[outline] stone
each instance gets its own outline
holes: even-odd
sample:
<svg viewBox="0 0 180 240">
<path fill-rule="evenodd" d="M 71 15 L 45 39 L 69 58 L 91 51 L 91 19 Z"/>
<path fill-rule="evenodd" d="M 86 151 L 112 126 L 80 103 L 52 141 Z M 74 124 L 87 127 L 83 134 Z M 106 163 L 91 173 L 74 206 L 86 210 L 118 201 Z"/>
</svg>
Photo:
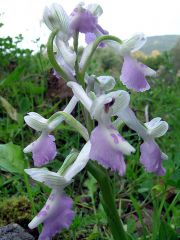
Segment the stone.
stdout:
<svg viewBox="0 0 180 240">
<path fill-rule="evenodd" d="M 16 224 L 12 223 L 14 224 L 9 224 L 5 226 L 1 227 L 0 228 L 0 240 L 35 240 L 35 238 L 24 230 L 20 225 Z"/>
</svg>

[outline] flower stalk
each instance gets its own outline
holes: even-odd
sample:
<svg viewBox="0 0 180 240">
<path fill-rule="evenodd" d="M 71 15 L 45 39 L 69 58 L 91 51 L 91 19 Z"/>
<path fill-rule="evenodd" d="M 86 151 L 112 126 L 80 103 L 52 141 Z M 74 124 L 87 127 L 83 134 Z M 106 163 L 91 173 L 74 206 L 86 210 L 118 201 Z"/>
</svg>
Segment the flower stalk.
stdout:
<svg viewBox="0 0 180 240">
<path fill-rule="evenodd" d="M 88 171 L 91 173 L 98 183 L 100 188 L 101 194 L 101 202 L 103 206 L 105 213 L 106 213 L 110 229 L 113 236 L 114 240 L 120 240 L 118 239 L 126 240 L 126 234 L 123 228 L 116 206 L 114 196 L 113 194 L 111 181 L 105 169 L 104 169 L 93 162 L 89 162 L 87 166 Z M 117 40 L 120 43 L 122 41 L 113 36 L 103 36 L 104 37 L 100 37 L 94 42 L 91 54 L 87 60 L 85 67 L 85 72 L 87 67 L 93 54 L 97 47 L 98 47 L 99 43 L 106 39 L 110 39 L 108 37 L 112 40 L 113 38 L 116 42 Z M 87 114 L 83 117 L 85 117 L 86 126 L 88 130 L 89 134 L 92 131 L 94 123 L 90 118 L 89 113 L 87 116 Z M 77 65 L 75 69 L 78 69 L 78 72 L 76 72 L 76 76 L 80 75 L 79 74 L 79 68 Z M 78 57 L 78 49 L 77 47 L 75 48 L 76 54 Z M 86 109 L 84 108 L 81 110 L 86 113 Z M 79 40 L 75 39 L 75 43 L 78 41 Z M 76 79 L 80 82 L 81 79 Z M 83 77 L 82 74 L 81 77 Z"/>
<path fill-rule="evenodd" d="M 86 61 L 82 70 L 81 71 L 81 78 L 84 78 L 86 72 L 89 64 L 93 55 L 101 42 L 110 40 L 113 41 L 118 42 L 116 43 L 122 44 L 122 39 L 121 41 L 118 37 L 111 35 L 104 35 L 99 37 L 94 41 L 91 51 L 91 52 L 88 57 Z"/>
<path fill-rule="evenodd" d="M 47 52 L 49 60 L 53 67 L 62 77 L 65 81 L 69 80 L 69 77 L 68 76 L 59 65 L 56 60 L 53 49 L 53 43 L 56 36 L 59 30 L 60 29 L 54 29 L 56 30 L 52 31 L 49 37 L 47 45 Z"/>
<path fill-rule="evenodd" d="M 99 185 L 101 192 L 101 202 L 106 213 L 110 229 L 113 236 L 114 240 L 121 240 L 119 239 L 125 240 L 127 239 L 126 234 L 124 230 L 119 216 L 116 207 L 115 201 L 112 190 L 112 186 L 111 181 L 106 171 L 96 164 L 89 161 L 87 169 L 93 176 L 97 181 Z"/>
</svg>

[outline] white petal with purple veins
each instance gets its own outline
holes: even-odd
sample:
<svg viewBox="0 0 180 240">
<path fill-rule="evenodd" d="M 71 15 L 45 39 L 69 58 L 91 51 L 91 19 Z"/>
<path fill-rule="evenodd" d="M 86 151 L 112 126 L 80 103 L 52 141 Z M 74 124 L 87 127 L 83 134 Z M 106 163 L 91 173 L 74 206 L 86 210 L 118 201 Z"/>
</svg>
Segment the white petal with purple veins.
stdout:
<svg viewBox="0 0 180 240">
<path fill-rule="evenodd" d="M 158 126 L 161 120 L 161 118 L 159 117 L 157 117 L 155 118 L 150 121 L 145 123 L 144 125 L 148 128 L 150 128 L 150 129 L 155 127 Z"/>
<path fill-rule="evenodd" d="M 47 169 L 43 168 L 32 168 L 30 169 L 25 169 L 24 171 L 29 175 L 35 180 L 45 184 L 47 186 L 53 189 L 58 189 L 59 191 L 64 189 L 65 187 L 71 183 L 71 181 L 68 181 L 65 177 L 61 176 L 57 173 L 52 172 Z"/>
<path fill-rule="evenodd" d="M 70 30 L 69 26 L 70 24 L 70 20 L 67 14 L 61 5 L 57 4 L 58 3 L 54 3 L 49 7 L 44 8 L 43 19 L 48 28 L 52 31 L 56 29 L 58 29 L 63 33 L 62 36 L 65 39 L 63 40 L 68 40 L 69 30 Z"/>
<path fill-rule="evenodd" d="M 156 138 L 163 136 L 167 131 L 168 129 L 168 123 L 164 121 L 161 121 L 161 118 L 154 118 L 156 119 L 152 119 L 150 122 L 146 123 L 145 124 L 146 128 L 147 126 L 147 132 L 151 137 Z"/>
<path fill-rule="evenodd" d="M 102 7 L 98 4 L 88 4 L 87 6 L 87 10 L 89 10 L 94 16 L 98 17 L 102 15 L 103 11 Z"/>
<path fill-rule="evenodd" d="M 37 131 L 42 131 L 48 128 L 47 122 L 48 120 L 43 117 L 39 114 L 34 112 L 30 112 L 29 114 L 28 112 L 28 115 L 24 117 L 24 119 L 27 125 L 28 125 L 32 128 Z"/>
</svg>

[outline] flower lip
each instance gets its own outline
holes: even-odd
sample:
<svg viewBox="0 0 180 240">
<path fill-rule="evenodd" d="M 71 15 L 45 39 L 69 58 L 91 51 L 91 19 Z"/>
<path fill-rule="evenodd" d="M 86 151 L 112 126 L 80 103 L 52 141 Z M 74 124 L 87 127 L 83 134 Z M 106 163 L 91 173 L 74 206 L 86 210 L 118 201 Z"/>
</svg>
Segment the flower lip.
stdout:
<svg viewBox="0 0 180 240">
<path fill-rule="evenodd" d="M 56 156 L 57 153 L 56 148 L 55 139 L 53 135 L 48 135 L 47 133 L 43 133 L 40 137 L 29 146 L 29 149 L 24 149 L 26 152 L 31 150 L 34 162 L 34 165 L 40 167 L 38 166 L 42 166 L 48 163 L 53 160 Z"/>
<path fill-rule="evenodd" d="M 148 76 L 155 76 L 155 71 L 151 69 L 145 65 L 132 58 L 130 55 L 126 55 L 124 58 L 120 79 L 125 86 L 130 89 L 132 89 L 138 92 L 142 92 L 147 90 L 150 89 L 150 86 L 147 81 L 145 77 Z"/>
<path fill-rule="evenodd" d="M 161 151 L 157 143 L 153 140 L 146 140 L 148 141 L 144 141 L 144 142 L 140 147 L 141 156 L 140 157 L 140 161 L 144 166 L 147 172 L 153 172 L 158 175 L 163 175 L 165 174 L 165 170 L 162 165 L 162 162 L 165 158 L 165 154 L 161 152 Z"/>
</svg>

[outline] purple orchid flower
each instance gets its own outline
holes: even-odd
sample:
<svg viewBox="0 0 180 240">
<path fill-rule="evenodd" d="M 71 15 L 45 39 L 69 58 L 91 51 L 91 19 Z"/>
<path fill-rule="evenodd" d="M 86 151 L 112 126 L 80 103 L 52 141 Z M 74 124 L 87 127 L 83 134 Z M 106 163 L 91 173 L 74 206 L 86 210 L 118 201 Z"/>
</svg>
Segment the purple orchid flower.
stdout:
<svg viewBox="0 0 180 240">
<path fill-rule="evenodd" d="M 41 223 L 43 223 L 43 227 L 38 239 L 41 240 L 49 239 L 49 240 L 64 229 L 68 229 L 69 228 L 71 224 L 75 214 L 73 210 L 72 211 L 73 202 L 71 198 L 69 197 L 63 192 L 56 190 L 52 190 L 52 191 L 46 203 L 39 213 L 38 214 L 28 225 L 30 229 L 34 229 L 36 227 Z"/>
<path fill-rule="evenodd" d="M 40 182 L 44 184 L 52 189 L 52 191 L 46 203 L 37 216 L 35 216 L 28 226 L 32 229 L 36 228 L 39 224 L 43 223 L 42 231 L 39 237 L 39 240 L 50 239 L 58 233 L 65 229 L 69 228 L 71 224 L 75 214 L 72 208 L 73 203 L 72 199 L 67 196 L 64 192 L 64 188 L 69 185 L 72 181 L 73 177 L 79 173 L 86 165 L 89 159 L 89 153 L 91 145 L 90 142 L 87 142 L 82 149 L 78 156 L 75 154 L 70 154 L 65 161 L 65 166 L 69 160 L 72 161 L 72 157 L 75 161 L 70 164 L 70 166 L 62 171 L 63 167 L 57 172 L 59 173 L 52 172 L 45 168 L 39 168 L 25 169 L 25 172 L 31 176 L 35 180 Z"/>
<path fill-rule="evenodd" d="M 27 125 L 28 125 L 35 130 L 41 133 L 40 137 L 35 141 L 28 145 L 23 151 L 26 153 L 32 152 L 32 156 L 34 161 L 34 166 L 38 166 L 38 167 L 46 164 L 53 160 L 56 156 L 57 152 L 56 147 L 55 140 L 54 136 L 49 134 L 52 131 L 64 120 L 63 117 L 57 117 L 50 121 L 50 119 L 46 119 L 37 113 L 35 112 L 31 112 L 26 116 L 25 115 L 24 119 Z M 69 114 L 72 112 L 76 105 L 78 100 L 74 97 L 73 97 L 68 104 L 64 110 L 64 112 L 68 113 Z"/>
<path fill-rule="evenodd" d="M 153 172 L 158 175 L 163 175 L 165 174 L 165 170 L 162 165 L 162 161 L 168 159 L 167 155 L 163 153 L 158 145 L 155 141 L 154 139 L 162 136 L 166 133 L 168 129 L 168 125 L 166 121 L 161 121 L 161 118 L 155 118 L 153 119 L 149 122 L 145 123 L 145 126 L 142 125 L 136 117 L 133 111 L 128 107 L 122 111 L 118 114 L 120 119 L 124 121 L 128 127 L 129 126 L 132 129 L 137 132 L 140 137 L 145 141 L 141 144 L 140 149 L 141 154 L 140 159 L 141 164 L 143 164 L 147 172 Z"/>
<path fill-rule="evenodd" d="M 102 95 L 98 97 L 92 102 L 79 84 L 72 82 L 67 83 L 72 89 L 75 95 L 83 104 L 90 113 L 92 118 L 96 119 L 98 121 L 98 125 L 92 132 L 90 138 L 91 147 L 89 155 L 89 158 L 96 161 L 104 167 L 109 168 L 113 170 L 118 172 L 120 176 L 124 175 L 126 168 L 123 155 L 128 155 L 135 151 L 135 150 L 119 133 L 113 126 L 111 121 L 111 117 L 117 115 L 117 111 L 124 109 L 129 103 L 130 98 L 128 93 L 124 91 L 117 91 Z"/>
<path fill-rule="evenodd" d="M 35 141 L 26 147 L 24 150 L 25 153 L 32 152 L 32 156 L 34 161 L 34 166 L 40 166 L 44 165 L 48 163 L 54 159 L 57 153 L 56 148 L 55 139 L 53 135 L 49 135 L 48 133 L 49 129 L 48 124 L 48 119 L 46 119 L 37 113 L 33 112 L 29 112 L 27 116 L 24 117 L 26 124 L 37 131 L 41 131 L 42 133 L 40 137 Z"/>
<path fill-rule="evenodd" d="M 130 56 L 130 52 L 134 52 L 141 48 L 145 43 L 146 41 L 144 34 L 138 34 L 134 36 L 130 39 L 131 40 L 126 41 L 119 47 L 120 53 L 124 56 L 124 60 L 122 68 L 121 73 L 120 79 L 125 86 L 129 89 L 131 89 L 138 92 L 142 92 L 147 90 L 151 88 L 147 81 L 145 77 L 148 76 L 155 76 L 156 72 L 150 68 L 143 64 L 139 62 L 135 59 Z"/>
<path fill-rule="evenodd" d="M 99 35 L 106 35 L 109 33 L 101 27 L 98 23 L 98 18 L 103 12 L 102 8 L 97 4 L 89 4 L 86 8 L 82 6 L 85 4 L 79 4 L 73 11 L 70 16 L 71 18 L 71 25 L 70 23 L 71 28 L 73 31 L 77 31 L 85 34 L 85 40 L 87 44 L 89 44 L 95 40 Z M 98 46 L 102 47 L 105 45 L 102 43 Z"/>
</svg>

